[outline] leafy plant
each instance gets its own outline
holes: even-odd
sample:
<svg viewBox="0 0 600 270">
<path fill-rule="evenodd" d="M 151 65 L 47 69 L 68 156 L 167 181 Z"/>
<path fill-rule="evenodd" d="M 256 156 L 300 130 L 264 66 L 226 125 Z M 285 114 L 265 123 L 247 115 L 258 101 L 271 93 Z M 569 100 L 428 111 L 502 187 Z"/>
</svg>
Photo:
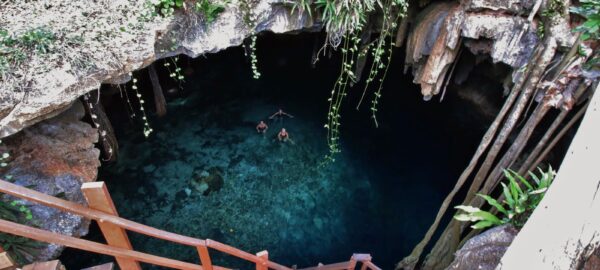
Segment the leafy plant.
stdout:
<svg viewBox="0 0 600 270">
<path fill-rule="evenodd" d="M 41 243 L 35 241 L 27 238 L 3 233 L 0 233 L 0 244 L 4 250 L 6 250 L 17 263 L 22 264 L 30 263 L 37 253 Z M 23 224 L 27 223 L 36 224 L 33 219 L 33 215 L 30 209 L 19 201 L 13 200 L 9 200 L 6 198 L 0 198 L 0 219 L 6 220 Z M 10 155 L 7 151 L 0 155 L 0 169 L 8 166 Z M 3 174 L 2 179 L 11 180 L 12 176 Z M 0 145 L 2 142 L 0 139 Z"/>
<path fill-rule="evenodd" d="M 0 242 L 4 250 L 8 252 L 13 259 L 20 265 L 31 263 L 39 252 L 39 248 L 43 245 L 41 243 L 27 238 L 22 237 L 4 233 L 0 233 Z"/>
<path fill-rule="evenodd" d="M 223 1 L 220 3 L 213 3 L 212 1 L 208 0 L 200 0 L 195 3 L 195 10 L 200 13 L 204 15 L 205 22 L 209 24 L 213 22 L 218 16 L 221 13 L 225 10 L 225 4 L 229 3 L 229 1 Z"/>
<path fill-rule="evenodd" d="M 321 13 L 327 36 L 324 48 L 328 46 L 335 48 L 341 45 L 342 58 L 341 73 L 334 85 L 329 100 L 330 104 L 325 127 L 328 131 L 327 138 L 329 150 L 326 160 L 334 161 L 334 155 L 341 151 L 339 145 L 339 129 L 341 125 L 340 111 L 349 87 L 358 81 L 361 74 L 354 74 L 354 69 L 359 59 L 363 59 L 368 56 L 372 56 L 372 62 L 364 88 L 362 96 L 357 107 L 359 108 L 370 86 L 376 86 L 370 108 L 375 125 L 378 126 L 376 115 L 377 108 L 382 92 L 382 84 L 385 79 L 390 62 L 393 45 L 392 36 L 397 26 L 397 20 L 405 15 L 407 7 L 407 0 L 388 0 L 384 1 L 368 0 L 315 0 L 316 11 Z M 381 26 L 379 38 L 359 48 L 361 41 L 360 37 L 363 33 L 369 16 L 373 14 L 381 14 Z M 301 11 L 310 9 L 306 7 L 306 3 L 297 4 L 297 9 Z"/>
<path fill-rule="evenodd" d="M 157 2 L 153 2 L 153 4 L 156 10 L 156 12 L 164 17 L 167 17 L 172 16 L 176 8 L 182 8 L 184 4 L 184 0 L 160 0 Z"/>
<path fill-rule="evenodd" d="M 23 63 L 27 58 L 27 52 L 32 51 L 38 53 L 48 53 L 52 48 L 52 44 L 56 39 L 55 33 L 44 27 L 38 27 L 27 31 L 20 35 L 13 33 L 11 33 L 7 30 L 0 28 L 0 78 L 7 74 L 11 70 Z"/>
<path fill-rule="evenodd" d="M 600 39 L 600 0 L 580 0 L 580 5 L 571 7 L 570 11 L 583 17 L 587 20 L 579 26 L 574 30 L 582 33 L 582 40 L 595 39 L 595 40 Z"/>
<path fill-rule="evenodd" d="M 482 210 L 479 208 L 466 205 L 460 205 L 455 207 L 463 212 L 454 216 L 454 219 L 461 221 L 477 222 L 470 228 L 479 229 L 510 223 L 517 227 L 522 227 L 525 223 L 535 208 L 538 206 L 556 174 L 554 170 L 550 167 L 546 173 L 539 168 L 540 176 L 530 173 L 533 184 L 528 181 L 522 176 L 511 170 L 505 170 L 504 175 L 508 179 L 508 183 L 501 183 L 504 200 L 500 202 L 488 195 L 482 194 L 476 194 L 482 198 L 490 205 L 494 207 L 502 216 L 501 218 L 490 212 Z M 518 184 L 521 183 L 523 187 Z"/>
<path fill-rule="evenodd" d="M 43 27 L 38 27 L 40 28 L 35 28 L 27 31 L 20 37 L 20 41 L 24 46 L 29 48 L 34 49 L 40 53 L 47 53 L 51 48 L 53 43 L 56 39 L 55 34 L 51 31 Z"/>
</svg>

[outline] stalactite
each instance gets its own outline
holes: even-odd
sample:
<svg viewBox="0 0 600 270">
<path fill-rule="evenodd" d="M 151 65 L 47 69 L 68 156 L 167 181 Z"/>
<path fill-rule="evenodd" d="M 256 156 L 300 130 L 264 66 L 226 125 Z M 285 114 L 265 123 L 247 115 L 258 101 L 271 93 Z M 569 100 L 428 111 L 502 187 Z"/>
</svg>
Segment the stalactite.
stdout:
<svg viewBox="0 0 600 270">
<path fill-rule="evenodd" d="M 157 115 L 160 117 L 164 116 L 167 112 L 166 105 L 166 101 L 163 92 L 154 64 L 152 64 L 148 66 L 148 71 L 152 86 L 153 89 L 154 101 Z"/>
<path fill-rule="evenodd" d="M 84 95 L 82 99 L 86 112 L 90 115 L 94 127 L 98 130 L 99 136 L 99 142 L 102 148 L 103 161 L 112 162 L 117 160 L 118 154 L 118 142 L 111 124 L 106 114 L 102 105 L 99 101 L 99 92 L 91 92 Z"/>
</svg>

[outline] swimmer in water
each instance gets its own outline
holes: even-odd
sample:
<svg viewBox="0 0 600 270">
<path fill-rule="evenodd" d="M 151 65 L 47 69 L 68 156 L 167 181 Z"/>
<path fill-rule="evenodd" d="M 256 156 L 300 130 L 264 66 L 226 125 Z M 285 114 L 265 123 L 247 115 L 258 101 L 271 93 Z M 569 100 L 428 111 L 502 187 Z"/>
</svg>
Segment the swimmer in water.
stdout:
<svg viewBox="0 0 600 270">
<path fill-rule="evenodd" d="M 265 134 L 268 129 L 268 128 L 267 124 L 263 121 L 261 120 L 259 124 L 256 127 L 257 132 L 260 133 Z"/>
<path fill-rule="evenodd" d="M 288 142 L 288 141 L 293 144 L 294 144 L 293 140 L 289 137 L 289 133 L 287 132 L 285 128 L 282 128 L 280 132 L 278 133 L 277 137 L 280 142 Z"/>
<path fill-rule="evenodd" d="M 269 119 L 283 119 L 284 116 L 286 116 L 290 118 L 294 118 L 294 116 L 289 114 L 285 112 L 281 109 L 278 110 L 278 111 L 269 117 Z"/>
</svg>

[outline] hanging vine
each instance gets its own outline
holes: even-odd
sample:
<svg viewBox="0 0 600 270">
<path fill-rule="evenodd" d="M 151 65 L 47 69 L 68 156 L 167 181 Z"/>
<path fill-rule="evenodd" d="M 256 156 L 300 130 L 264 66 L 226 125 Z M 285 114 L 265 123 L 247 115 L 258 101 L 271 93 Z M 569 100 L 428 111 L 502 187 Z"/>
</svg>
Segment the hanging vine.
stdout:
<svg viewBox="0 0 600 270">
<path fill-rule="evenodd" d="M 258 4 L 258 0 L 241 0 L 240 3 L 240 8 L 243 13 L 243 20 L 245 24 L 251 31 L 250 43 L 247 49 L 248 50 L 244 50 L 245 56 L 250 59 L 251 63 L 251 67 L 254 79 L 259 79 L 261 75 L 258 69 L 258 58 L 256 54 L 256 44 L 257 38 L 255 29 L 257 24 L 258 19 L 258 15 L 253 12 L 254 8 L 253 7 Z"/>
<path fill-rule="evenodd" d="M 142 116 L 142 120 L 144 124 L 144 128 L 143 131 L 145 137 L 148 137 L 153 131 L 154 130 L 150 127 L 149 122 L 147 116 L 145 112 L 144 105 L 145 101 L 143 99 L 141 94 L 139 93 L 137 85 L 137 78 L 133 77 L 132 73 L 128 73 L 130 74 L 128 75 L 132 77 L 132 84 L 131 88 L 135 93 L 135 95 L 138 100 L 140 107 L 140 112 Z"/>
<path fill-rule="evenodd" d="M 342 61 L 340 75 L 335 83 L 328 101 L 330 103 L 325 126 L 327 130 L 327 140 L 329 152 L 325 159 L 334 161 L 334 155 L 341 151 L 339 144 L 341 120 L 340 111 L 349 87 L 358 81 L 360 74 L 354 74 L 353 69 L 359 58 L 369 55 L 372 57 L 372 62 L 366 82 L 357 109 L 360 107 L 371 84 L 375 84 L 376 89 L 373 94 L 370 108 L 375 125 L 378 126 L 376 115 L 378 104 L 382 94 L 383 85 L 391 59 L 393 48 L 392 35 L 397 27 L 397 21 L 406 14 L 407 4 L 406 0 L 388 0 L 383 2 L 374 0 L 317 0 L 313 2 L 309 0 L 301 0 L 293 3 L 292 12 L 297 10 L 300 16 L 307 12 L 309 16 L 313 16 L 310 8 L 313 4 L 321 14 L 327 35 L 322 51 L 329 47 L 336 50 L 341 44 Z M 360 35 L 366 25 L 368 16 L 378 11 L 382 13 L 382 22 L 379 37 L 374 41 L 359 51 Z"/>
</svg>

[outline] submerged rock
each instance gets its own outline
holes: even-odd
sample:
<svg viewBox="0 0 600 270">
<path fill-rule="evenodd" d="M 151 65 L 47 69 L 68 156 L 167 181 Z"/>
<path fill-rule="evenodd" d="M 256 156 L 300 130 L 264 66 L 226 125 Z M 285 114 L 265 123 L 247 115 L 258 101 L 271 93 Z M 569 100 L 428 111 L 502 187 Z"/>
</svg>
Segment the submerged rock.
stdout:
<svg viewBox="0 0 600 270">
<path fill-rule="evenodd" d="M 445 270 L 469 270 L 473 269 L 484 270 L 494 270 L 509 246 L 519 231 L 511 225 L 503 225 L 488 230 L 472 238 L 465 243 L 464 246 L 455 253 L 455 258 L 451 265 Z"/>
<path fill-rule="evenodd" d="M 209 195 L 212 191 L 219 191 L 223 187 L 224 181 L 222 176 L 222 172 L 219 168 L 215 167 L 211 167 L 208 171 L 198 171 L 194 172 L 190 185 L 198 192 L 205 196 Z"/>
<path fill-rule="evenodd" d="M 0 177 L 4 178 L 9 175 L 14 183 L 31 188 L 43 193 L 85 205 L 85 200 L 80 190 L 81 183 L 95 181 L 97 176 L 97 169 L 100 165 L 99 156 L 100 152 L 94 145 L 98 139 L 98 132 L 88 124 L 80 121 L 84 114 L 82 105 L 77 102 L 68 110 L 59 116 L 39 123 L 5 140 L 5 144 L 1 146 L 13 156 L 6 171 L 0 171 Z M 51 208 L 34 204 L 28 201 L 19 200 L 32 210 L 33 223 L 42 229 L 66 235 L 80 237 L 88 233 L 89 220 Z M 65 247 L 52 244 L 43 244 L 36 260 L 45 261 L 56 258 Z"/>
</svg>

